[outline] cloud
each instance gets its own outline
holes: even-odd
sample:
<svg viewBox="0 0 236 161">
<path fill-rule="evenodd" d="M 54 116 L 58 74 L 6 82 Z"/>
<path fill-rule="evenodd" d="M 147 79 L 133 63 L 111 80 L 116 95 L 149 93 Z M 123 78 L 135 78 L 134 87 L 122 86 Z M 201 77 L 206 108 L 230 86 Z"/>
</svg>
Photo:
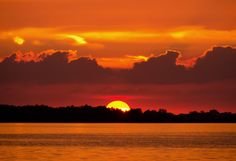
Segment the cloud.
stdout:
<svg viewBox="0 0 236 161">
<path fill-rule="evenodd" d="M 211 50 L 207 51 L 205 55 L 201 57 L 198 58 L 193 69 L 192 70 L 192 75 L 193 79 L 197 82 L 207 82 L 217 80 L 236 80 L 236 50 L 235 48 L 227 47 L 215 47 Z"/>
<path fill-rule="evenodd" d="M 187 70 L 185 66 L 176 64 L 176 62 L 180 55 L 178 52 L 172 51 L 168 51 L 166 54 L 155 57 L 153 57 L 149 58 L 146 62 L 143 62 L 135 63 L 132 69 L 127 71 L 126 74 L 127 79 L 132 82 L 137 83 L 177 83 L 181 82 L 186 81 L 187 75 L 188 75 Z"/>
<path fill-rule="evenodd" d="M 196 59 L 194 66 L 190 68 L 178 63 L 179 61 L 180 53 L 173 51 L 168 51 L 164 54 L 155 57 L 153 56 L 144 61 L 135 63 L 131 69 L 112 70 L 101 66 L 94 59 L 83 57 L 78 57 L 74 51 L 55 51 L 55 50 L 43 52 L 34 57 L 31 52 L 31 56 L 14 54 L 6 58 L 0 63 L 1 83 L 78 83 L 88 83 L 98 84 L 96 83 L 125 84 L 135 83 L 138 84 L 168 84 L 191 83 L 206 83 L 218 81 L 223 81 L 227 80 L 231 81 L 235 81 L 236 77 L 235 73 L 236 69 L 236 49 L 229 47 L 214 47 L 213 49 L 208 51 L 202 56 Z"/>
<path fill-rule="evenodd" d="M 69 38 L 75 41 L 75 45 L 86 45 L 88 42 L 82 37 L 76 35 L 64 34 L 65 35 L 60 35 L 60 36 L 65 38 Z"/>
<path fill-rule="evenodd" d="M 236 67 L 235 63 L 236 59 L 236 49 L 229 47 L 214 47 L 213 49 L 206 52 L 206 54 L 196 59 L 195 63 L 193 67 L 189 68 L 183 65 L 177 63 L 180 56 L 180 53 L 173 51 L 168 51 L 166 54 L 155 57 L 149 58 L 148 61 L 136 63 L 132 69 L 126 72 L 126 76 L 129 81 L 133 83 L 160 83 L 164 84 L 181 83 L 203 83 L 215 81 L 228 80 L 236 80 L 236 73 L 235 75 Z"/>
<path fill-rule="evenodd" d="M 104 82 L 108 81 L 109 70 L 101 67 L 97 63 L 94 59 L 87 58 L 83 57 L 73 60 L 69 62 L 68 57 L 71 54 L 68 52 L 57 51 L 50 55 L 45 54 L 42 60 L 37 62 L 33 61 L 16 61 L 17 57 L 17 54 L 14 54 L 9 57 L 5 58 L 0 64 L 0 68 L 1 78 L 0 82 L 3 83 L 74 83 L 72 82 L 89 83 L 93 82 L 95 83 Z"/>
</svg>

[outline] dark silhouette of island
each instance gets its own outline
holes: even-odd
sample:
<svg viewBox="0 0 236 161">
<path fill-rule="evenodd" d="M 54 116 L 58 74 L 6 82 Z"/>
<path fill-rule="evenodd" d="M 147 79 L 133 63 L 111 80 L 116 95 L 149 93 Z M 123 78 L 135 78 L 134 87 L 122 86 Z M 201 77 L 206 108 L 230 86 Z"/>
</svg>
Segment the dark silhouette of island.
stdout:
<svg viewBox="0 0 236 161">
<path fill-rule="evenodd" d="M 236 113 L 226 112 L 221 113 L 214 109 L 207 112 L 202 111 L 200 112 L 194 111 L 187 114 L 175 114 L 167 112 L 168 111 L 164 109 L 154 110 L 147 110 L 143 112 L 140 108 L 129 110 L 131 111 L 124 112 L 118 109 L 108 108 L 104 106 L 100 106 L 94 107 L 87 105 L 82 106 L 78 107 L 73 106 L 61 107 L 51 107 L 44 105 L 27 105 L 23 106 L 5 105 L 0 105 L 0 122 L 24 122 L 28 123 L 33 122 L 70 122 L 103 123 L 113 123 L 117 122 L 126 123 L 185 123 L 236 123 Z"/>
</svg>

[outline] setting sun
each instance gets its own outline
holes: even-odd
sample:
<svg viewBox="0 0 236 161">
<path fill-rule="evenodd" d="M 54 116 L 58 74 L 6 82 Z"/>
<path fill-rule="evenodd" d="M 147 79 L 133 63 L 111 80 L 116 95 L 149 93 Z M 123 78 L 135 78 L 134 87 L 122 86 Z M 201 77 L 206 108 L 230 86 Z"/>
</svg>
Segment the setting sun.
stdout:
<svg viewBox="0 0 236 161">
<path fill-rule="evenodd" d="M 122 101 L 116 100 L 118 101 L 113 101 L 109 103 L 106 107 L 109 108 L 121 109 L 119 110 L 126 112 L 124 111 L 129 111 L 130 109 L 129 105 L 126 103 Z"/>
</svg>

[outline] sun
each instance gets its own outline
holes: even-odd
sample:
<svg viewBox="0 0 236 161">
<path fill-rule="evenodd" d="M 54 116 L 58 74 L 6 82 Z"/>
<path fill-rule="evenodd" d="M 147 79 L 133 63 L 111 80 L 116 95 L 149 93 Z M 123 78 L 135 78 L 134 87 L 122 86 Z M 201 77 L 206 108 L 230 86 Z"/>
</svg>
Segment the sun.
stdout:
<svg viewBox="0 0 236 161">
<path fill-rule="evenodd" d="M 128 104 L 122 101 L 118 100 L 114 101 L 113 101 L 109 103 L 106 107 L 109 108 L 119 109 L 119 110 L 123 111 L 123 112 L 131 110 L 130 109 L 130 108 Z"/>
</svg>

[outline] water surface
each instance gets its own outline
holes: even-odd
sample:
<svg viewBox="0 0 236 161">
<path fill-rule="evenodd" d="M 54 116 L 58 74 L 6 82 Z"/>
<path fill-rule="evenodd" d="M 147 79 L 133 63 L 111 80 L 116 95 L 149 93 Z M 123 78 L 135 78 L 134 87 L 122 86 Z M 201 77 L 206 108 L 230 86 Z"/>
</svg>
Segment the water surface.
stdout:
<svg viewBox="0 0 236 161">
<path fill-rule="evenodd" d="M 79 161 L 81 160 L 96 161 L 177 161 L 197 160 L 206 161 L 236 161 L 236 124 L 124 124 L 82 124 L 78 123 L 58 124 L 18 124 L 0 124 L 0 161 L 27 161 L 31 160 L 40 161 L 44 160 L 49 161 Z"/>
</svg>

